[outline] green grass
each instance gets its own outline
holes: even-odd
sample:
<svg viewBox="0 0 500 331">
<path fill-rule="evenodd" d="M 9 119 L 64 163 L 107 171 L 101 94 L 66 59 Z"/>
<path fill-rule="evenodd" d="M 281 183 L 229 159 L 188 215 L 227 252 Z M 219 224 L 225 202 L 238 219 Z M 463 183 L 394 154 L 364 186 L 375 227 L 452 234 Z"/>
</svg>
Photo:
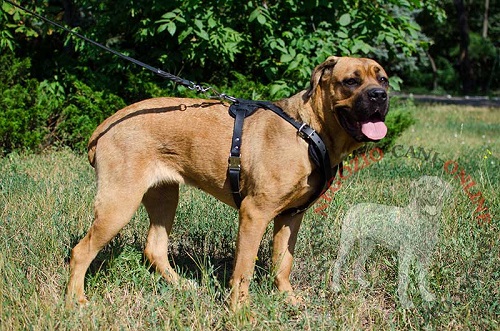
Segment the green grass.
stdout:
<svg viewBox="0 0 500 331">
<path fill-rule="evenodd" d="M 64 306 L 64 292 L 69 273 L 68 264 L 70 250 L 85 233 L 92 220 L 92 203 L 95 190 L 94 174 L 85 157 L 66 150 L 48 152 L 40 155 L 12 154 L 0 160 L 0 330 L 32 329 L 94 329 L 253 330 L 416 329 L 463 329 L 492 330 L 500 328 L 500 221 L 500 109 L 486 110 L 452 107 L 420 106 L 411 109 L 418 121 L 395 142 L 405 148 L 412 146 L 439 153 L 440 159 L 435 163 L 408 156 L 400 157 L 387 152 L 381 161 L 361 170 L 345 181 L 326 210 L 328 218 L 308 210 L 300 233 L 292 278 L 297 290 L 304 298 L 304 308 L 288 307 L 272 285 L 272 274 L 270 265 L 271 229 L 265 234 L 259 253 L 255 278 L 251 286 L 252 302 L 250 311 L 230 313 L 226 304 L 237 227 L 235 211 L 197 190 L 184 187 L 171 242 L 171 260 L 180 273 L 199 284 L 192 289 L 179 289 L 166 284 L 149 266 L 142 254 L 148 223 L 144 209 L 140 209 L 126 228 L 97 256 L 86 277 L 86 290 L 90 300 L 89 306 L 67 311 Z M 404 206 L 408 201 L 409 182 L 425 174 L 438 175 L 454 186 L 447 206 L 443 211 L 440 238 L 434 253 L 428 283 L 438 299 L 430 303 L 422 302 L 417 289 L 411 284 L 408 292 L 416 307 L 403 311 L 396 296 L 398 263 L 396 253 L 378 247 L 367 263 L 368 289 L 360 288 L 353 278 L 349 262 L 343 270 L 341 292 L 334 296 L 329 287 L 329 276 L 336 257 L 343 215 L 350 206 L 362 201 Z M 492 218 L 491 223 L 479 225 L 474 212 L 476 206 L 462 190 L 459 179 L 443 170 L 445 160 L 454 160 L 477 183 L 475 188 L 481 192 Z"/>
</svg>

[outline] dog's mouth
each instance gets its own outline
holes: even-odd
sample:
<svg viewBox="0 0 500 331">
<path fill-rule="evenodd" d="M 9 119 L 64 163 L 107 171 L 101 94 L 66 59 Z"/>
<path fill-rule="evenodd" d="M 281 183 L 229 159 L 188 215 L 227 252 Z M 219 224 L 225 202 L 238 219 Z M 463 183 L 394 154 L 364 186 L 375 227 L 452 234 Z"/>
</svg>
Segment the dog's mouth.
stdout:
<svg viewBox="0 0 500 331">
<path fill-rule="evenodd" d="M 431 216 L 435 216 L 438 214 L 439 210 L 437 206 L 433 205 L 424 205 L 423 207 L 422 205 L 421 211 L 422 211 L 426 214 L 430 215 Z"/>
<path fill-rule="evenodd" d="M 372 115 L 364 119 L 358 120 L 352 117 L 350 109 L 346 107 L 342 107 L 337 110 L 338 117 L 341 125 L 356 141 L 363 142 L 372 141 L 377 142 L 386 136 L 388 129 L 384 122 L 385 116 L 378 112 L 373 113 Z"/>
<path fill-rule="evenodd" d="M 381 118 L 380 114 L 377 113 L 372 116 L 368 120 L 363 122 L 359 122 L 361 126 L 360 130 L 364 135 L 367 138 L 373 141 L 378 141 L 385 137 L 387 133 L 388 129 L 384 122 Z"/>
</svg>

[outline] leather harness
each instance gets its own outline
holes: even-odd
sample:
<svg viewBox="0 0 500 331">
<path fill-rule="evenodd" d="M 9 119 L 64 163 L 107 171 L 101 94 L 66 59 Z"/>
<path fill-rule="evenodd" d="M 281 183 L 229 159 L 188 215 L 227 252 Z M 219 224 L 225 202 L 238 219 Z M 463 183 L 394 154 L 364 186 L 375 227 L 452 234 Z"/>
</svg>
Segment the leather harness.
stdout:
<svg viewBox="0 0 500 331">
<path fill-rule="evenodd" d="M 231 148 L 228 163 L 228 172 L 233 198 L 236 205 L 239 210 L 243 198 L 240 191 L 241 154 L 240 150 L 242 141 L 242 134 L 244 119 L 248 116 L 252 115 L 257 109 L 265 109 L 270 110 L 282 118 L 296 128 L 298 135 L 306 141 L 309 145 L 308 152 L 311 159 L 318 168 L 321 175 L 323 184 L 304 206 L 291 208 L 282 212 L 281 214 L 290 214 L 295 215 L 304 212 L 330 187 L 332 180 L 343 163 L 341 163 L 332 168 L 327 148 L 320 136 L 307 124 L 297 121 L 291 117 L 279 107 L 268 101 L 258 101 L 237 99 L 229 108 L 229 114 L 235 118 Z"/>
</svg>

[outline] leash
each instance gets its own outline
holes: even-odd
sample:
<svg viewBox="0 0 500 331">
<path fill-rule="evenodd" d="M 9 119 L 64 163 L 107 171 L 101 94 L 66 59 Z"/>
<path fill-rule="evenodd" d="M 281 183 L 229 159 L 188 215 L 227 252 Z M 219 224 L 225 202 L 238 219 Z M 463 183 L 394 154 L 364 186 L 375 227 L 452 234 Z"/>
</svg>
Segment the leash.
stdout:
<svg viewBox="0 0 500 331">
<path fill-rule="evenodd" d="M 256 110 L 261 108 L 270 110 L 292 125 L 297 129 L 297 134 L 307 142 L 309 146 L 308 151 L 311 159 L 319 169 L 324 184 L 309 200 L 305 205 L 284 211 L 280 214 L 288 214 L 295 215 L 303 212 L 313 205 L 316 201 L 329 187 L 338 170 L 342 168 L 342 163 L 336 166 L 332 169 L 327 149 L 321 137 L 310 127 L 306 124 L 295 120 L 286 113 L 279 107 L 268 101 L 254 101 L 235 98 L 222 93 L 217 92 L 213 87 L 206 87 L 156 68 L 99 43 L 84 36 L 62 25 L 20 5 L 10 0 L 2 0 L 14 6 L 87 42 L 150 71 L 164 78 L 166 78 L 197 92 L 206 93 L 211 90 L 216 95 L 210 97 L 229 101 L 233 104 L 229 107 L 229 114 L 235 118 L 231 148 L 228 160 L 228 175 L 230 182 L 233 198 L 237 207 L 239 208 L 243 199 L 240 190 L 241 156 L 240 151 L 244 119 L 254 113 Z"/>
<path fill-rule="evenodd" d="M 215 98 L 222 100 L 227 100 L 231 102 L 235 102 L 236 98 L 226 95 L 226 94 L 217 92 L 214 88 L 209 86 L 207 87 L 203 86 L 164 71 L 158 68 L 156 68 L 138 60 L 128 56 L 113 49 L 86 37 L 58 23 L 20 5 L 10 0 L 2 0 L 28 13 L 73 35 L 85 41 L 117 56 L 151 71 L 159 76 L 166 78 L 176 83 L 184 86 L 192 90 L 203 93 L 207 93 L 209 90 L 216 94 Z"/>
</svg>

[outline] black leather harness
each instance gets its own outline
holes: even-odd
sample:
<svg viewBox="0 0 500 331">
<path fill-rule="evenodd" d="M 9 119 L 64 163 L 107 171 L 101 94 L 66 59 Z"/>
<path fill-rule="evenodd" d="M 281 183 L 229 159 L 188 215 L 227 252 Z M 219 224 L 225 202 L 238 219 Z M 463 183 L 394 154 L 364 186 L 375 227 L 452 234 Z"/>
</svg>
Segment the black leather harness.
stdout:
<svg viewBox="0 0 500 331">
<path fill-rule="evenodd" d="M 295 120 L 286 113 L 279 107 L 268 101 L 256 101 L 250 100 L 238 99 L 229 107 L 229 114 L 235 118 L 231 148 L 228 163 L 228 172 L 233 198 L 237 207 L 240 208 L 243 198 L 240 191 L 240 174 L 241 168 L 240 151 L 242 140 L 242 134 L 244 119 L 248 116 L 252 115 L 257 109 L 265 109 L 270 110 L 292 125 L 297 129 L 298 135 L 306 141 L 309 145 L 308 149 L 310 158 L 318 168 L 322 178 L 323 184 L 305 205 L 286 210 L 280 214 L 290 214 L 295 215 L 305 211 L 329 188 L 333 178 L 339 168 L 338 164 L 332 169 L 327 148 L 320 136 L 310 127 L 306 124 Z"/>
</svg>

